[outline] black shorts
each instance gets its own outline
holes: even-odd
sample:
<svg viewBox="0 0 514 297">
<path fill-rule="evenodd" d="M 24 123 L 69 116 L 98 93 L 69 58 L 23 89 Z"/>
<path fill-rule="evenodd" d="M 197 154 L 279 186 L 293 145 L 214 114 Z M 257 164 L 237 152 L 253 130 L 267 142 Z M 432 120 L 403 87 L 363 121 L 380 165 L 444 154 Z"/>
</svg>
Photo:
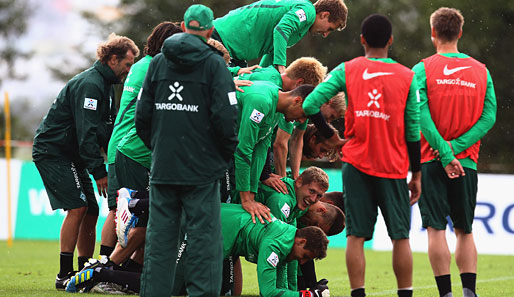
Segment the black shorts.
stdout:
<svg viewBox="0 0 514 297">
<path fill-rule="evenodd" d="M 447 223 L 447 217 L 450 216 L 454 227 L 462 230 L 466 233 L 471 233 L 477 196 L 477 172 L 469 168 L 464 168 L 466 175 L 455 179 L 449 179 L 440 161 L 422 164 L 422 193 L 419 202 L 419 206 L 422 219 L 423 228 L 431 227 L 438 230 L 445 230 Z"/>
</svg>

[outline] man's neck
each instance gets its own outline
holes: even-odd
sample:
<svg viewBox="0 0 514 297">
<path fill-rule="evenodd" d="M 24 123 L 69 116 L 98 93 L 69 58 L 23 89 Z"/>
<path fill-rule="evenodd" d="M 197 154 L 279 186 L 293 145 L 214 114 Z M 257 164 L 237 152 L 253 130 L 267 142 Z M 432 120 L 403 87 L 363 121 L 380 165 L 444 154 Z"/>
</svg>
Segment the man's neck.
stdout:
<svg viewBox="0 0 514 297">
<path fill-rule="evenodd" d="M 365 52 L 365 56 L 366 58 L 370 58 L 383 59 L 388 58 L 388 47 L 384 48 L 374 48 L 368 47 Z"/>
<path fill-rule="evenodd" d="M 288 93 L 286 92 L 278 91 L 278 100 L 276 110 L 278 112 L 284 113 L 287 109 L 288 105 L 290 105 Z"/>
<path fill-rule="evenodd" d="M 458 39 L 450 42 L 441 40 L 436 38 L 434 41 L 434 46 L 435 44 L 436 51 L 438 54 L 455 53 L 459 53 L 458 48 Z"/>
</svg>

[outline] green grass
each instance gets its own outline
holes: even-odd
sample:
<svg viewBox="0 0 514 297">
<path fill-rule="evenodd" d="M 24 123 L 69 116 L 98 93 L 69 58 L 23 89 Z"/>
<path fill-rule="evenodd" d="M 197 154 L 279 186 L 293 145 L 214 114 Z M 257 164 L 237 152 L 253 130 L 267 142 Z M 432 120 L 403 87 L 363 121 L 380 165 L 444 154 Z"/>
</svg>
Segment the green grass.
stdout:
<svg viewBox="0 0 514 297">
<path fill-rule="evenodd" d="M 58 262 L 59 244 L 55 241 L 14 241 L 12 248 L 7 246 L 6 241 L 0 241 L 0 296 L 62 296 L 70 294 L 56 291 L 54 287 L 55 274 L 58 270 Z M 514 296 L 514 256 L 499 256 L 479 255 L 477 291 L 480 297 Z M 366 251 L 366 291 L 369 296 L 396 296 L 396 284 L 391 265 L 391 252 L 382 252 Z M 316 263 L 318 278 L 328 278 L 331 296 L 349 296 L 349 287 L 343 249 L 329 249 L 327 258 Z M 427 255 L 423 253 L 414 253 L 414 296 L 438 296 Z M 243 260 L 243 271 L 244 277 L 243 294 L 247 296 L 258 296 L 258 290 L 255 265 Z M 453 262 L 451 269 L 452 275 L 453 292 L 455 297 L 462 296 L 460 281 L 457 269 Z M 90 294 L 87 296 L 106 296 L 97 294 Z"/>
</svg>

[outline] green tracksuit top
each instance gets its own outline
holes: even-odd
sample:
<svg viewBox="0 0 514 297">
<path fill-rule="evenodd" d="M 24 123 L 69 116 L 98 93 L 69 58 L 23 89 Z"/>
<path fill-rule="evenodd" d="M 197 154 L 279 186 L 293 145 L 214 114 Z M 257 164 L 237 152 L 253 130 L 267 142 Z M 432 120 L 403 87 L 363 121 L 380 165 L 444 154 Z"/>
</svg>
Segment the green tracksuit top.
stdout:
<svg viewBox="0 0 514 297">
<path fill-rule="evenodd" d="M 117 131 L 123 131 L 120 139 L 116 145 L 116 149 L 126 156 L 147 168 L 150 169 L 152 161 L 151 151 L 146 146 L 137 134 L 136 127 L 134 120 L 134 115 L 136 111 L 136 106 L 137 96 L 139 93 L 152 59 L 152 56 L 146 55 L 142 60 L 133 65 L 125 84 L 121 98 L 121 104 L 126 97 L 126 108 L 124 109 L 120 107 L 120 115 L 126 109 L 125 115 L 122 119 L 119 125 L 127 129 L 121 128 Z M 117 127 L 118 119 L 116 119 L 116 123 L 114 126 L 113 136 L 110 141 L 113 142 L 115 132 Z M 115 153 L 112 160 L 114 163 L 114 158 L 116 155 Z M 119 113 L 118 118 L 120 118 Z"/>
<path fill-rule="evenodd" d="M 240 256 L 244 256 L 247 261 L 257 264 L 257 272 L 260 294 L 261 296 L 266 297 L 282 296 L 283 297 L 298 297 L 299 292 L 277 287 L 277 269 L 281 266 L 287 264 L 286 260 L 292 249 L 296 232 L 296 228 L 277 219 L 272 216 L 272 222 L 263 224 L 259 222 L 253 223 L 250 214 L 243 209 L 241 205 L 237 204 L 222 204 L 221 209 L 224 259 L 231 255 Z"/>
<path fill-rule="evenodd" d="M 155 56 L 150 64 L 137 105 L 135 118 L 137 134 L 152 151 L 152 158 L 150 184 L 172 184 L 193 185 L 206 184 L 222 177 L 233 155 L 237 140 L 237 123 L 238 109 L 234 83 L 220 52 L 207 44 L 201 37 L 186 33 L 180 33 L 169 37 L 163 44 L 162 53 Z"/>
<path fill-rule="evenodd" d="M 296 227 L 297 223 L 296 220 L 305 214 L 308 210 L 300 210 L 297 206 L 297 199 L 294 184 L 294 179 L 287 177 L 280 179 L 284 182 L 288 190 L 287 194 L 277 192 L 276 190 L 263 184 L 260 184 L 258 192 L 255 197 L 255 200 L 262 203 L 270 208 L 270 212 L 278 219 L 286 223 Z M 279 288 L 287 288 L 291 290 L 297 290 L 297 283 L 298 261 L 291 261 L 279 268 L 277 278 L 277 284 Z"/>
<path fill-rule="evenodd" d="M 282 90 L 283 83 L 281 75 L 279 71 L 275 67 L 271 66 L 266 66 L 268 67 L 257 68 L 252 71 L 252 73 L 245 73 L 237 77 L 241 80 L 260 81 L 266 81 L 271 82 L 278 86 Z"/>
<path fill-rule="evenodd" d="M 420 62 L 411 69 L 415 72 L 415 77 L 418 81 L 419 88 L 420 102 L 421 126 L 424 130 L 423 134 L 434 144 L 434 148 L 439 150 L 441 163 L 445 166 L 453 160 L 454 156 L 465 150 L 483 137 L 492 127 L 496 120 L 496 113 L 497 105 L 493 82 L 488 69 L 487 72 L 487 83 L 483 109 L 480 119 L 468 131 L 457 138 L 450 141 L 454 152 L 443 138 L 438 131 L 431 117 L 429 106 L 429 100 L 427 96 L 427 81 L 424 63 Z M 469 157 L 459 160 L 463 166 L 477 171 L 477 164 Z M 460 58 L 465 59 L 470 57 L 462 53 L 449 53 L 440 55 L 452 58 Z"/>
<path fill-rule="evenodd" d="M 104 159 L 101 154 L 100 148 L 107 149 L 116 112 L 113 99 L 114 93 L 113 84 L 118 84 L 119 80 L 109 66 L 96 60 L 92 67 L 78 74 L 69 81 L 61 91 L 54 101 L 49 111 L 36 131 L 32 154 L 34 161 L 49 157 L 64 157 L 76 163 L 77 166 L 84 167 L 92 174 L 95 180 L 105 177 L 107 173 L 105 168 Z"/>
<path fill-rule="evenodd" d="M 302 0 L 261 0 L 231 11 L 226 15 L 213 21 L 214 25 L 231 57 L 241 60 L 251 60 L 262 57 L 261 66 L 278 65 L 286 66 L 286 48 L 294 45 L 303 38 L 314 23 L 316 16 L 315 8 L 310 1 Z"/>
<path fill-rule="evenodd" d="M 128 135 L 129 131 L 134 128 L 132 135 L 137 138 L 130 142 L 136 148 L 130 148 L 137 152 L 144 151 L 137 155 L 144 154 L 150 158 L 150 152 L 148 149 L 139 138 L 135 132 L 135 128 L 134 117 L 137 98 L 140 90 L 152 57 L 147 55 L 132 66 L 128 75 L 125 81 L 123 91 L 120 102 L 120 111 L 117 115 L 109 145 L 107 157 L 107 163 L 112 164 L 115 162 L 116 150 L 121 140 Z M 134 159 L 131 155 L 125 154 L 127 156 Z M 125 144 L 128 142 L 125 139 Z"/>
<path fill-rule="evenodd" d="M 254 81 L 253 85 L 244 87 L 244 92 L 237 92 L 239 111 L 239 141 L 234 156 L 235 165 L 236 187 L 236 191 L 250 191 L 256 193 L 258 187 L 259 179 L 265 163 L 267 155 L 267 151 L 271 144 L 271 140 L 274 128 L 277 125 L 279 118 L 284 115 L 276 111 L 278 100 L 279 87 L 270 82 L 262 81 Z"/>
</svg>

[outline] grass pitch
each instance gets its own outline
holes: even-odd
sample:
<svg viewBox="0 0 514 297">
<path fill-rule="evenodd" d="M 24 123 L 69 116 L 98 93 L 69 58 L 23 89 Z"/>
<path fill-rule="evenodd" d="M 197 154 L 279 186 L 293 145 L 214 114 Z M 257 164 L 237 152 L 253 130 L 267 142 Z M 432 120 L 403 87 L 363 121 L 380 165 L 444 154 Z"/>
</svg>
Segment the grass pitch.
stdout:
<svg viewBox="0 0 514 297">
<path fill-rule="evenodd" d="M 59 243 L 55 241 L 14 241 L 12 247 L 7 247 L 6 241 L 0 241 L 0 296 L 64 296 L 70 293 L 56 291 L 54 285 L 55 276 L 58 271 L 59 263 Z M 482 297 L 514 296 L 514 256 L 499 256 L 479 255 L 478 264 L 478 270 L 477 293 Z M 396 285 L 391 266 L 391 252 L 382 252 L 366 251 L 366 291 L 368 296 L 396 296 Z M 349 287 L 343 249 L 329 249 L 327 258 L 316 263 L 317 274 L 318 278 L 328 278 L 331 296 L 349 296 Z M 414 253 L 414 296 L 438 296 L 437 290 L 428 259 L 427 253 Z M 256 266 L 243 260 L 243 296 L 259 296 L 256 273 Z M 456 265 L 452 263 L 452 275 L 453 293 L 455 297 L 462 296 L 459 274 Z M 106 296 L 97 294 L 90 294 L 87 296 Z"/>
</svg>

